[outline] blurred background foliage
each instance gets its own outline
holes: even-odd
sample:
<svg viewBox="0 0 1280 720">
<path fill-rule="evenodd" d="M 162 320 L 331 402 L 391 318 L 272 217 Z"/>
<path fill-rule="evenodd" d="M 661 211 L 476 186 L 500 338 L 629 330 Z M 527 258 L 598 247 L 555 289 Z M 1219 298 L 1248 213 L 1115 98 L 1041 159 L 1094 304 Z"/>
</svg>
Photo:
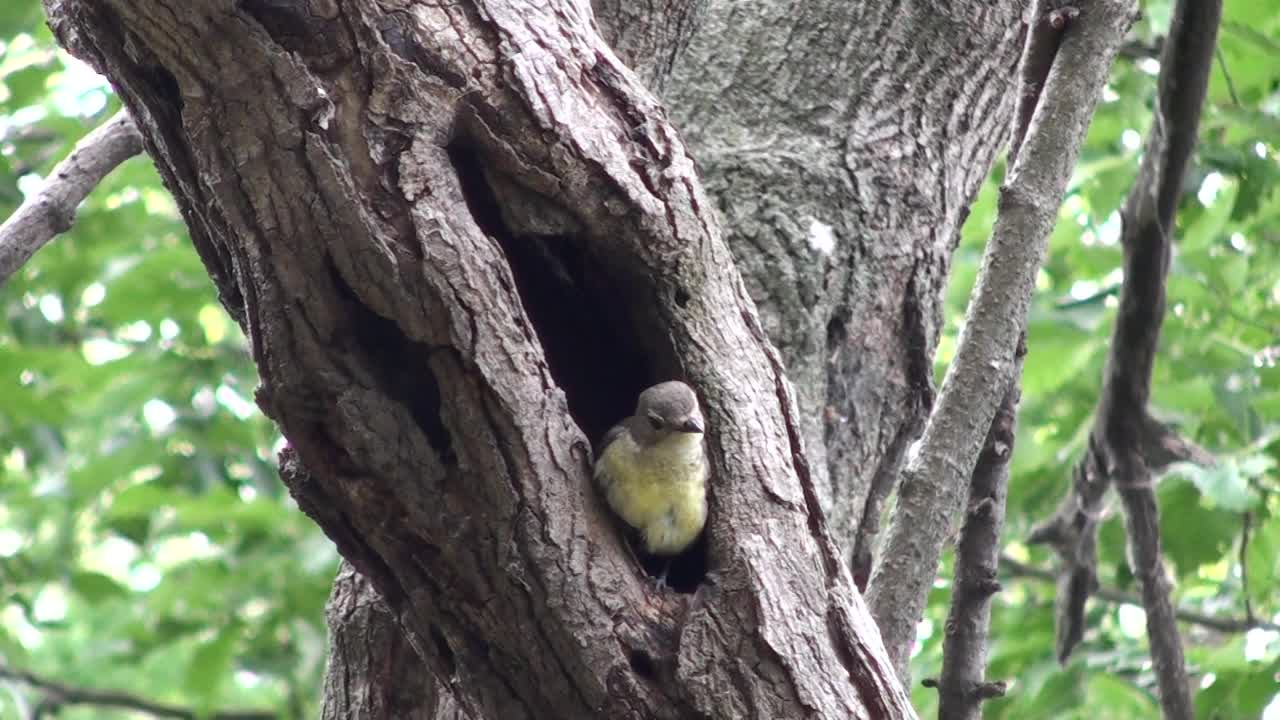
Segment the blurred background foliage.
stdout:
<svg viewBox="0 0 1280 720">
<path fill-rule="evenodd" d="M 1181 623 L 1188 664 L 1199 688 L 1194 701 L 1200 718 L 1280 720 L 1280 585 L 1280 367 L 1280 50 L 1280 2 L 1227 2 L 1195 159 L 1189 169 L 1176 221 L 1166 317 L 1153 378 L 1152 413 L 1218 457 L 1216 468 L 1178 467 L 1158 484 L 1163 546 L 1176 586 L 1177 606 L 1217 618 L 1271 622 L 1271 628 L 1229 633 Z M 1122 277 L 1119 209 L 1137 173 L 1140 152 L 1151 122 L 1160 45 L 1169 23 L 1172 1 L 1150 0 L 1115 66 L 1058 218 L 1032 310 L 1005 534 L 1005 554 L 1046 570 L 1055 561 L 1050 550 L 1022 545 L 1033 525 L 1051 515 L 1086 444 L 1100 387 Z M 1085 641 L 1064 668 L 1053 657 L 1053 582 L 1003 575 L 1005 590 L 994 603 L 989 677 L 1014 681 L 1008 697 L 988 704 L 987 718 L 1085 718 L 1100 720 L 1160 717 L 1140 605 L 1090 601 Z M 965 228 L 947 298 L 950 324 L 937 356 L 938 378 L 950 358 L 983 248 L 995 219 L 997 184 L 1004 170 L 998 165 L 973 207 Z M 913 669 L 917 678 L 939 673 L 951 574 L 949 565 L 935 584 Z M 1116 500 L 1098 541 L 1101 585 L 1135 594 L 1140 591 L 1126 564 L 1123 517 Z M 925 717 L 936 713 L 934 691 L 915 688 L 912 696 Z"/>
<path fill-rule="evenodd" d="M 136 157 L 114 171 L 82 205 L 72 231 L 45 247 L 0 293 L 0 662 L 70 684 L 123 690 L 195 710 L 268 709 L 287 717 L 317 717 L 325 647 L 323 608 L 338 562 L 332 543 L 292 504 L 275 471 L 275 452 L 282 441 L 251 399 L 257 381 L 243 335 L 218 304 L 206 272 L 191 246 L 177 208 L 148 158 Z M 83 135 L 120 107 L 103 79 L 56 48 L 37 0 L 0 1 L 0 218 L 6 217 Z M 25 718 L 42 695 L 20 684 L 0 682 L 0 718 Z M 91 707 L 65 709 L 60 718 L 135 717 Z"/>
<path fill-rule="evenodd" d="M 243 336 L 220 308 L 171 199 L 147 158 L 137 157 L 116 170 L 83 204 L 72 231 L 48 245 L 0 293 L 0 664 L 79 686 L 117 689 L 202 711 L 253 707 L 296 718 L 317 716 L 325 643 L 322 609 L 338 560 L 330 543 L 292 504 L 275 474 L 274 456 L 282 441 L 251 400 L 256 381 Z M 1181 607 L 1219 618 L 1280 622 L 1280 471 L 1280 2 L 1228 2 L 1198 149 L 1179 209 L 1167 315 L 1156 370 L 1153 411 L 1221 459 L 1215 469 L 1179 468 L 1159 485 L 1164 543 Z M 1172 9 L 1169 0 L 1149 0 L 1106 92 L 1054 232 L 1032 315 L 1006 533 L 1006 554 L 1029 565 L 1049 568 L 1049 554 L 1019 542 L 1058 503 L 1092 421 L 1120 280 L 1119 207 L 1134 177 L 1154 98 L 1158 51 Z M 1141 608 L 1093 600 L 1084 643 L 1064 668 L 1054 660 L 1052 582 L 1009 576 L 994 608 L 989 676 L 1013 682 L 1008 698 L 988 704 L 987 718 L 1157 718 Z M 119 108 L 102 79 L 55 48 L 37 0 L 0 2 L 0 217 L 6 217 L 85 133 Z M 1200 718 L 1280 720 L 1280 634 L 1269 628 L 1224 633 L 1189 622 L 1182 625 Z M 973 207 L 956 259 L 937 369 L 949 361 L 985 240 L 994 220 L 998 166 Z M 946 566 L 931 598 L 914 664 L 916 678 L 938 674 L 951 570 Z M 1125 562 L 1122 519 L 1114 512 L 1101 529 L 1101 582 L 1110 589 L 1137 592 Z M 0 718 L 26 717 L 42 695 L 20 682 L 0 680 Z M 913 699 L 924 717 L 936 714 L 935 693 L 916 687 Z M 88 707 L 65 709 L 62 718 L 127 717 Z"/>
</svg>

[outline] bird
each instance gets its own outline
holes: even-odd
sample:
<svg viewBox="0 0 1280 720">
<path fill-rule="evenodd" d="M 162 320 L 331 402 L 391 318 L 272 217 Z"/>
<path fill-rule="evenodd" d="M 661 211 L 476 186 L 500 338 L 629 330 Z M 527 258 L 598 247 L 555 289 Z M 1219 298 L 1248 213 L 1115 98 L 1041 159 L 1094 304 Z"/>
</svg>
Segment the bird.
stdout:
<svg viewBox="0 0 1280 720">
<path fill-rule="evenodd" d="M 613 427 L 604 435 L 594 467 L 594 478 L 612 511 L 639 534 L 643 549 L 651 555 L 669 559 L 690 547 L 702 532 L 707 518 L 706 485 L 708 470 L 703 443 L 704 421 L 695 392 L 685 382 L 669 381 L 654 385 L 640 393 L 634 414 Z"/>
</svg>

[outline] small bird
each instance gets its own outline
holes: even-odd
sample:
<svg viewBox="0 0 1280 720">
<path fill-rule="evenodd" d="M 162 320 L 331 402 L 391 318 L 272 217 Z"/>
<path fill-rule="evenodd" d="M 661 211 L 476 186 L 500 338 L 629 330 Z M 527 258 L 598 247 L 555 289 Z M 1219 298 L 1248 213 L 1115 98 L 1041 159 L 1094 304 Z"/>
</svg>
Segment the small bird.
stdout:
<svg viewBox="0 0 1280 720">
<path fill-rule="evenodd" d="M 611 509 L 642 536 L 644 549 L 652 555 L 669 557 L 681 553 L 695 541 L 705 525 L 707 513 L 706 482 L 708 471 L 703 445 L 704 423 L 694 391 L 682 381 L 668 381 L 653 386 L 640 393 L 634 414 L 609 430 L 604 436 L 594 469 L 594 476 Z"/>
</svg>

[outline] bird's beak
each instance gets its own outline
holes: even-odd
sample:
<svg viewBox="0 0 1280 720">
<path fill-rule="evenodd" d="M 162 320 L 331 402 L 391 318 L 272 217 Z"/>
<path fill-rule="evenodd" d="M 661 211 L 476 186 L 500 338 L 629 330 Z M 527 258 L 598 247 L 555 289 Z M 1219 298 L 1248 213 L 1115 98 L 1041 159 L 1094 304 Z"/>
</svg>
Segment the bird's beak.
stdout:
<svg viewBox="0 0 1280 720">
<path fill-rule="evenodd" d="M 699 419 L 695 416 L 690 416 L 677 428 L 680 432 L 689 433 L 703 433 L 703 427 Z"/>
</svg>

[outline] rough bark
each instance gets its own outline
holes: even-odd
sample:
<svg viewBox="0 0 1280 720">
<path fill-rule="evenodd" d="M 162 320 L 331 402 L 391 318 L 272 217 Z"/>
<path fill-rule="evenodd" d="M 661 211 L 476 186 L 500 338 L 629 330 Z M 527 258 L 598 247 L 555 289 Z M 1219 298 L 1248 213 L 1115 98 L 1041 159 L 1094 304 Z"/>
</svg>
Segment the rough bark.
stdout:
<svg viewBox="0 0 1280 720">
<path fill-rule="evenodd" d="M 1019 344 L 1013 376 L 992 422 L 969 483 L 965 517 L 956 545 L 951 605 L 944 628 L 942 671 L 934 684 L 939 692 L 939 720 L 981 720 L 983 701 L 1004 695 L 1007 685 L 1004 681 L 987 682 L 985 678 L 992 597 L 1001 590 L 997 575 L 1009 480 L 1009 465 L 1014 448 L 1017 408 L 1021 395 L 1020 377 L 1026 349 L 1024 339 Z"/>
<path fill-rule="evenodd" d="M 374 587 L 437 683 L 455 680 L 467 712 L 484 717 L 911 717 L 912 712 L 824 524 L 781 359 L 768 343 L 684 147 L 660 107 L 596 35 L 583 5 L 479 2 L 431 6 L 399 0 L 295 3 L 217 0 L 45 0 L 53 28 L 63 42 L 106 74 L 128 106 L 179 205 L 224 304 L 245 329 L 262 379 L 258 401 L 290 440 L 281 471 L 294 496 Z M 688 378 L 703 395 L 713 473 L 707 564 L 716 574 L 691 597 L 658 593 L 636 573 L 590 489 L 588 438 L 625 412 L 639 387 L 674 374 Z"/>
<path fill-rule="evenodd" d="M 476 720 L 464 707 L 454 689 L 454 677 L 438 680 L 415 651 L 368 579 L 344 562 L 340 568 L 326 611 L 332 650 L 325 674 L 323 720 L 377 720 L 387 718 L 406 720 Z M 444 642 L 433 637 L 432 642 Z"/>
<path fill-rule="evenodd" d="M 708 1 L 686 48 L 676 59 L 663 91 L 677 124 L 690 143 L 726 227 L 727 239 L 769 336 L 781 352 L 797 394 L 804 437 L 824 509 L 860 584 L 865 584 L 884 500 L 896 484 L 905 448 L 920 434 L 932 403 L 932 359 L 943 320 L 941 302 L 951 257 L 970 203 L 1007 136 L 1013 105 L 1013 78 L 1021 48 L 1021 2 L 813 2 L 791 4 Z"/>
</svg>

